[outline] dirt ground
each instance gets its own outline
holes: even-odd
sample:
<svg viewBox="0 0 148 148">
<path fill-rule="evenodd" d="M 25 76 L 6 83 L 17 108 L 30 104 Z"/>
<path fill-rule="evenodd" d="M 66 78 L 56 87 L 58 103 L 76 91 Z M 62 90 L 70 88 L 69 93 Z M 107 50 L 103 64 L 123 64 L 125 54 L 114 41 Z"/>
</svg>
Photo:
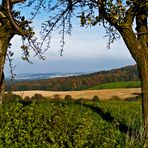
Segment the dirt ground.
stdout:
<svg viewBox="0 0 148 148">
<path fill-rule="evenodd" d="M 97 95 L 100 99 L 101 100 L 107 100 L 111 98 L 113 96 L 117 96 L 121 99 L 124 99 L 129 97 L 136 96 L 136 93 L 140 93 L 141 91 L 141 89 L 139 88 L 131 88 L 127 89 L 114 89 L 98 90 L 89 90 L 73 91 L 42 91 L 38 90 L 28 91 L 18 91 L 12 92 L 18 95 L 21 95 L 23 98 L 27 96 L 31 97 L 32 96 L 35 94 L 40 94 L 45 97 L 55 98 L 54 97 L 54 95 L 59 95 L 59 97 L 63 99 L 65 96 L 66 95 L 71 95 L 73 99 L 85 98 L 86 99 L 92 99 L 93 97 L 93 96 Z"/>
</svg>

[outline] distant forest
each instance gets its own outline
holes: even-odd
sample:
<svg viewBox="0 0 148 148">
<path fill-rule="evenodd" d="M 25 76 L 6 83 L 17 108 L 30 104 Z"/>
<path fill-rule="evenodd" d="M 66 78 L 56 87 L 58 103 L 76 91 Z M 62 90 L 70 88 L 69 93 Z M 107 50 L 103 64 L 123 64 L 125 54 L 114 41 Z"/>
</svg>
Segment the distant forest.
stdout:
<svg viewBox="0 0 148 148">
<path fill-rule="evenodd" d="M 63 91 L 78 90 L 89 89 L 89 88 L 99 84 L 107 83 L 112 82 L 131 81 L 137 81 L 139 80 L 139 76 L 136 65 L 132 66 L 127 66 L 122 68 L 110 70 L 108 71 L 102 71 L 89 74 L 87 74 L 79 76 L 75 76 L 65 77 L 55 78 L 43 80 L 34 80 L 16 81 L 7 81 L 6 84 L 6 90 L 8 91 L 13 90 L 11 91 L 26 90 L 48 90 Z"/>
</svg>

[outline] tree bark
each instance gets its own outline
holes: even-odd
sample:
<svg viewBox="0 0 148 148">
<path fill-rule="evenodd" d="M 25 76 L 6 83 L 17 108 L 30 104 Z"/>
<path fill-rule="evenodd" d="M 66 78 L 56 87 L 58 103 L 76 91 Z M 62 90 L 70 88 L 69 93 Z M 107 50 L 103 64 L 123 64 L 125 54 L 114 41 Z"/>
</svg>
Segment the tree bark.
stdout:
<svg viewBox="0 0 148 148">
<path fill-rule="evenodd" d="M 139 25 L 137 25 L 137 37 L 136 34 L 130 28 L 124 29 L 119 30 L 122 36 L 124 41 L 132 56 L 135 60 L 137 64 L 138 69 L 140 78 L 141 80 L 142 101 L 142 112 L 144 125 L 144 129 L 145 143 L 146 141 L 145 147 L 147 147 L 148 148 L 148 47 L 147 40 L 148 36 L 147 31 L 147 27 L 144 26 L 146 26 L 145 19 L 144 17 L 141 18 L 144 18 L 144 21 L 139 21 L 141 24 Z M 144 22 L 143 25 L 144 24 L 143 26 L 141 25 L 142 23 L 140 22 Z"/>
<path fill-rule="evenodd" d="M 147 41 L 148 37 L 147 18 L 146 11 L 142 11 L 142 13 L 137 15 L 136 18 L 136 24 L 137 24 L 136 28 L 137 34 L 137 38 L 142 47 L 141 50 L 140 54 L 137 61 L 138 68 L 140 76 L 141 81 L 142 99 L 142 108 L 143 114 L 144 128 L 145 144 L 145 148 L 148 148 L 148 45 Z M 139 11 L 141 11 L 140 9 Z"/>
<path fill-rule="evenodd" d="M 13 36 L 13 34 L 11 30 L 9 30 L 9 25 L 7 26 L 6 24 L 2 25 L 1 23 L 0 27 L 1 25 L 0 30 L 0 104 L 2 104 L 3 95 L 4 89 L 4 71 L 3 73 L 5 61 L 7 52 L 7 50 L 9 46 L 10 41 Z"/>
<path fill-rule="evenodd" d="M 5 89 L 4 78 L 4 74 L 3 72 L 2 77 L 0 83 L 0 104 L 2 104 L 3 98 L 3 94 Z"/>
<path fill-rule="evenodd" d="M 144 127 L 144 131 L 145 141 L 146 139 L 145 147 L 148 147 L 148 54 L 146 54 L 142 56 L 137 63 L 138 68 L 141 81 L 141 85 L 142 97 L 142 111 L 143 115 Z"/>
<path fill-rule="evenodd" d="M 3 73 L 5 61 L 8 47 L 9 47 L 10 41 L 13 37 L 15 34 L 22 35 L 22 36 L 25 35 L 22 29 L 25 25 L 20 24 L 23 23 L 18 21 L 14 18 L 13 14 L 13 10 L 12 9 L 14 4 L 23 2 L 25 0 L 3 0 L 0 8 L 0 104 L 2 104 L 3 95 L 4 89 L 4 71 Z"/>
<path fill-rule="evenodd" d="M 0 38 L 0 104 L 2 104 L 3 97 L 4 87 L 4 73 L 3 73 L 5 61 L 6 55 L 8 45 L 8 41 L 7 43 L 6 40 L 5 41 L 3 37 L 5 36 L 1 37 Z"/>
</svg>

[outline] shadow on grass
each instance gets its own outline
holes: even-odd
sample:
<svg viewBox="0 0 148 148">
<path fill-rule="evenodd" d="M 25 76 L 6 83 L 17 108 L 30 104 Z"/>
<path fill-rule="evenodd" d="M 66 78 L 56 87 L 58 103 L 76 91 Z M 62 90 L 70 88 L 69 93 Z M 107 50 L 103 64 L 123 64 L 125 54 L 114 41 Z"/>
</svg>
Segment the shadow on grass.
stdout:
<svg viewBox="0 0 148 148">
<path fill-rule="evenodd" d="M 90 109 L 102 117 L 102 119 L 108 122 L 113 123 L 114 123 L 115 119 L 111 114 L 110 112 L 104 112 L 103 109 L 97 106 L 97 107 L 92 105 L 79 102 L 76 102 L 76 104 L 83 105 L 83 106 L 88 108 Z M 116 121 L 119 123 L 118 127 L 120 131 L 121 132 L 127 134 L 127 132 L 129 136 L 132 136 L 134 133 L 134 135 L 138 133 L 138 132 L 137 130 L 130 127 L 123 123 L 119 121 Z"/>
<path fill-rule="evenodd" d="M 66 102 L 63 100 L 53 99 L 55 100 L 50 100 L 49 102 L 52 102 L 56 104 L 60 104 L 59 103 L 63 105 L 68 104 L 74 103 L 88 108 L 92 110 L 94 112 L 101 116 L 103 120 L 108 121 L 106 122 L 114 123 L 116 119 L 118 123 L 119 123 L 118 128 L 120 131 L 121 132 L 127 134 L 127 132 L 129 136 L 132 136 L 134 133 L 134 135 L 138 134 L 138 131 L 137 130 L 130 127 L 120 121 L 119 121 L 112 116 L 110 112 L 104 112 L 104 110 L 98 106 L 94 106 L 93 104 L 86 104 L 84 99 L 76 100 L 78 101 L 70 100 L 66 101 Z M 41 99 L 37 100 L 24 100 L 20 99 L 19 102 L 22 103 L 23 106 L 26 106 L 32 104 L 33 101 L 37 102 L 35 103 L 40 103 L 45 101 L 45 102 L 47 101 L 48 102 L 46 99 L 42 99 L 42 102 Z"/>
</svg>

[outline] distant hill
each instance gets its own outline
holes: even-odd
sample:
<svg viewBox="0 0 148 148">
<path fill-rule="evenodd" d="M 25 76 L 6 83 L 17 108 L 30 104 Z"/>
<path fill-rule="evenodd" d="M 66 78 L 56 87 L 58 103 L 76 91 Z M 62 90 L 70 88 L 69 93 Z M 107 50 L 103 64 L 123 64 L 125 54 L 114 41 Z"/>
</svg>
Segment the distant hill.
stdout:
<svg viewBox="0 0 148 148">
<path fill-rule="evenodd" d="M 53 90 L 60 91 L 79 90 L 88 89 L 99 84 L 101 84 L 113 82 L 133 81 L 137 81 L 139 80 L 139 76 L 136 65 L 132 65 L 134 66 L 128 66 L 116 69 L 114 69 L 107 71 L 102 71 L 89 74 L 85 74 L 77 76 L 73 76 L 56 78 L 41 80 L 28 80 L 18 81 L 10 82 L 12 81 L 7 81 L 6 85 L 6 89 L 9 90 L 32 90 Z"/>
<path fill-rule="evenodd" d="M 85 74 L 88 74 L 88 72 L 83 72 L 69 73 L 55 72 L 51 73 L 21 73 L 16 75 L 15 78 L 16 81 L 29 80 L 40 80 L 53 78 L 66 77 L 73 76 L 77 76 Z M 6 77 L 6 80 L 8 81 L 11 79 L 8 77 Z"/>
</svg>

